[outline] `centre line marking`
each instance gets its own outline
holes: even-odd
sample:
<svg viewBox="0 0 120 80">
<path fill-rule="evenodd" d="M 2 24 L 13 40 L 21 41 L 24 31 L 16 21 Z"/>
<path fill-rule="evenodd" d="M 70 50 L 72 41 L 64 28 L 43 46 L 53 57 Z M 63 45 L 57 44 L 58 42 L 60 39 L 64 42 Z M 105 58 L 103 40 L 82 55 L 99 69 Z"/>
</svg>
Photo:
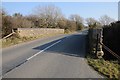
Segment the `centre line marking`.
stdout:
<svg viewBox="0 0 120 80">
<path fill-rule="evenodd" d="M 60 42 L 62 41 L 60 40 L 56 42 L 49 46 L 38 52 L 34 55 L 28 58 L 27 61 L 31 59 L 41 53 L 53 46 L 59 43 Z"/>
</svg>

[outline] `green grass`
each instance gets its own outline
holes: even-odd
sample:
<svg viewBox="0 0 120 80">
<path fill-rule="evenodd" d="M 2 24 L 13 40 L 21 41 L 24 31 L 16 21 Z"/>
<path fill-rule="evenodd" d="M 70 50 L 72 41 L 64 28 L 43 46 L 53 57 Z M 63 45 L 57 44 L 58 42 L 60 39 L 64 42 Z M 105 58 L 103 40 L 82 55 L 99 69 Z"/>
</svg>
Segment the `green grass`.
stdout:
<svg viewBox="0 0 120 80">
<path fill-rule="evenodd" d="M 109 78 L 111 78 L 120 79 L 120 64 L 118 64 L 118 61 L 110 61 L 102 59 L 95 59 L 90 55 L 88 55 L 87 58 L 88 64 L 94 68 L 95 70 Z"/>
<path fill-rule="evenodd" d="M 25 42 L 31 41 L 36 39 L 48 37 L 53 36 L 60 35 L 58 34 L 45 34 L 47 35 L 43 35 L 32 37 L 12 37 L 2 40 L 2 48 L 8 47 L 11 46 Z M 0 43 L 0 45 L 1 45 L 1 44 Z M 0 46 L 0 48 L 1 48 L 1 47 Z"/>
</svg>

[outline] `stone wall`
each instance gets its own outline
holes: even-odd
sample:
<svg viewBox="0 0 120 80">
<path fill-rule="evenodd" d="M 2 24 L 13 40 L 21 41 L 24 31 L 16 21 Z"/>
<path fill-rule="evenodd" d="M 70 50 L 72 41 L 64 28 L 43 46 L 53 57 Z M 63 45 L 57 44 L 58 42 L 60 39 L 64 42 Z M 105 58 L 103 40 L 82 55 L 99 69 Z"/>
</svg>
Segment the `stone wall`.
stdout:
<svg viewBox="0 0 120 80">
<path fill-rule="evenodd" d="M 36 36 L 45 35 L 58 34 L 63 34 L 64 33 L 64 29 L 60 29 L 46 28 L 18 28 L 13 30 L 18 33 L 20 36 L 21 37 L 27 37 Z"/>
<path fill-rule="evenodd" d="M 102 45 L 99 43 L 102 43 L 102 36 L 103 38 L 102 33 L 102 29 L 100 28 L 101 29 L 96 29 L 90 28 L 88 33 L 89 45 L 89 53 L 91 54 L 95 54 L 98 58 L 102 58 L 102 57 L 104 54 L 102 50 Z"/>
</svg>

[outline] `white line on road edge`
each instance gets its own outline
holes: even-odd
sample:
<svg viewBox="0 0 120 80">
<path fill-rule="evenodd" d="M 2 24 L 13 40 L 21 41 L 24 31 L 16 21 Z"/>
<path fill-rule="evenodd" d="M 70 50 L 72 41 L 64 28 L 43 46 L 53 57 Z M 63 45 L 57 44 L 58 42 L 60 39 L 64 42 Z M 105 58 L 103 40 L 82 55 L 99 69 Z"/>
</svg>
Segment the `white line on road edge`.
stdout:
<svg viewBox="0 0 120 80">
<path fill-rule="evenodd" d="M 60 40 L 56 42 L 51 45 L 40 51 L 34 55 L 28 58 L 27 61 L 31 59 L 44 51 L 57 44 L 62 41 Z"/>
<path fill-rule="evenodd" d="M 39 54 L 53 46 L 59 43 L 60 42 L 62 41 L 60 40 L 56 42 L 51 45 L 40 51 L 34 55 L 25 60 L 24 62 L 19 65 L 19 66 L 23 64 L 27 61 L 28 61 Z M 7 72 L 8 73 L 12 70 L 18 67 L 17 65 L 16 67 Z M 5 73 L 4 75 L 6 75 Z M 0 76 L 0 78 L 1 78 L 1 77 Z"/>
</svg>

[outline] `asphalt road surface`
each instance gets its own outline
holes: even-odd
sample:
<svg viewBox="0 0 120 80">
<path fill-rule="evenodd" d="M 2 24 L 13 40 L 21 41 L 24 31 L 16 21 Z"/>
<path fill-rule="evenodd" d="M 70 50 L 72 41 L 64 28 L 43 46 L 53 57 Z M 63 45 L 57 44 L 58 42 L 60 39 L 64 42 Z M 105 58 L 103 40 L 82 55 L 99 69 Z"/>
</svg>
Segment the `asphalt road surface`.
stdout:
<svg viewBox="0 0 120 80">
<path fill-rule="evenodd" d="M 84 32 L 77 33 L 70 35 L 61 35 L 53 37 L 42 39 L 40 39 L 23 44 L 22 44 L 5 49 L 4 48 L 2 54 L 3 56 L 3 78 L 102 78 L 102 76 L 100 75 L 90 67 L 88 65 L 85 58 L 86 50 L 87 46 L 86 45 L 86 36 L 87 32 L 86 31 L 82 31 Z"/>
</svg>

